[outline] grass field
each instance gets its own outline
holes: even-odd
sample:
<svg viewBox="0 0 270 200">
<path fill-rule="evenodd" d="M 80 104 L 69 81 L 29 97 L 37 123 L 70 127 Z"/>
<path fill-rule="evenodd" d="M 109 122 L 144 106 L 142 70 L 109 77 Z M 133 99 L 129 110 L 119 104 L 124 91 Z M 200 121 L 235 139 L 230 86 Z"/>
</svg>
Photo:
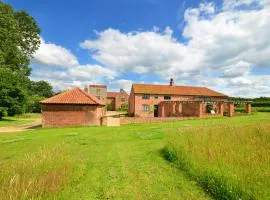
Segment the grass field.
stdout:
<svg viewBox="0 0 270 200">
<path fill-rule="evenodd" d="M 11 117 L 5 117 L 1 120 L 0 121 L 0 127 L 15 126 L 24 125 L 32 122 L 36 119 L 40 118 L 41 114 L 36 114 L 32 113 L 34 114 L 27 114 Z"/>
<path fill-rule="evenodd" d="M 134 199 L 214 199 L 213 195 L 208 191 L 195 179 L 175 162 L 169 162 L 164 158 L 164 145 L 185 145 L 180 142 L 181 137 L 188 137 L 186 133 L 190 133 L 195 149 L 199 148 L 201 144 L 208 146 L 204 142 L 196 139 L 194 130 L 190 132 L 195 126 L 200 134 L 209 134 L 207 127 L 211 133 L 215 129 L 224 126 L 225 130 L 235 129 L 239 130 L 239 134 L 231 139 L 236 144 L 229 146 L 234 149 L 228 152 L 228 156 L 236 156 L 235 159 L 240 159 L 242 168 L 246 167 L 245 175 L 248 170 L 257 175 L 258 170 L 245 164 L 246 158 L 245 150 L 249 153 L 253 146 L 248 139 L 244 140 L 242 131 L 244 127 L 252 127 L 258 124 L 270 124 L 270 113 L 257 113 L 250 116 L 242 116 L 230 118 L 225 118 L 190 120 L 166 123 L 138 125 L 129 125 L 118 127 L 91 127 L 48 129 L 39 129 L 32 131 L 17 133 L 0 134 L 0 199 Z M 263 134 L 260 140 L 252 140 L 258 148 L 249 158 L 259 164 L 257 160 L 264 159 L 258 169 L 265 168 L 257 179 L 268 185 L 269 175 L 264 173 L 270 168 L 264 164 L 269 161 L 266 153 L 269 152 L 269 134 Z M 218 169 L 215 164 L 216 156 L 228 151 L 221 150 L 212 155 L 213 162 L 209 165 L 205 165 L 204 151 L 198 156 L 188 151 L 191 160 L 208 168 Z M 218 147 L 227 148 L 217 137 L 212 136 L 216 144 L 213 148 L 218 149 Z M 268 191 L 264 191 L 266 185 L 260 185 L 262 189 L 255 187 L 261 191 L 255 194 L 264 198 Z M 236 173 L 228 165 L 223 172 Z M 233 153 L 237 145 L 239 145 L 239 152 Z M 248 133 L 248 138 L 252 137 L 252 128 Z M 223 131 L 230 138 L 229 132 Z M 237 170 L 239 165 L 234 160 Z M 241 185 L 247 178 L 243 178 Z M 222 164 L 222 159 L 217 160 Z M 227 139 L 226 144 L 231 140 Z M 209 144 L 212 144 L 208 138 Z"/>
<path fill-rule="evenodd" d="M 217 121 L 212 123 L 205 123 L 204 126 L 186 128 L 184 129 L 172 129 L 167 132 L 167 143 L 165 149 L 165 154 L 168 160 L 174 162 L 191 180 L 196 180 L 199 185 L 216 199 L 270 199 L 270 119 L 268 115 L 268 119 L 255 123 L 241 124 L 234 124 L 229 121 Z"/>
</svg>

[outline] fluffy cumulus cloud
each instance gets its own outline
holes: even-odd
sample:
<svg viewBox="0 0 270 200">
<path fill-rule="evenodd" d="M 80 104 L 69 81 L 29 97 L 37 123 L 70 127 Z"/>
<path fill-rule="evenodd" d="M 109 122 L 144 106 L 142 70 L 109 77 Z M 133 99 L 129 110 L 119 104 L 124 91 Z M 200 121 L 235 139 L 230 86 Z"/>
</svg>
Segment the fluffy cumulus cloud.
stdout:
<svg viewBox="0 0 270 200">
<path fill-rule="evenodd" d="M 250 88 L 258 89 L 259 85 L 270 94 L 270 89 L 267 83 L 268 79 L 264 78 L 259 83 L 260 77 L 256 78 L 250 73 L 251 69 L 255 70 L 257 69 L 270 67 L 270 44 L 269 40 L 270 30 L 270 9 L 269 0 L 224 0 L 222 8 L 217 8 L 214 3 L 202 3 L 196 8 L 187 8 L 184 13 L 185 25 L 181 37 L 188 41 L 184 43 L 174 37 L 179 33 L 174 33 L 169 27 L 162 31 L 155 27 L 152 31 L 124 33 L 118 30 L 112 29 L 108 29 L 102 32 L 98 32 L 97 39 L 86 40 L 80 44 L 82 48 L 87 49 L 91 52 L 93 58 L 103 65 L 121 73 L 125 73 L 132 72 L 146 75 L 155 74 L 164 80 L 173 77 L 179 80 L 187 79 L 197 81 L 197 84 L 203 84 L 205 80 L 215 80 L 213 81 L 207 81 L 208 85 L 226 91 L 222 86 L 228 87 L 232 85 L 233 90 L 229 90 L 228 94 L 233 95 L 237 94 L 236 85 L 240 87 L 244 90 Z M 245 96 L 255 94 L 246 92 Z"/>
<path fill-rule="evenodd" d="M 45 79 L 49 81 L 53 85 L 56 90 L 60 90 L 76 86 L 83 87 L 88 84 L 91 83 L 105 82 L 107 80 L 113 80 L 116 76 L 116 72 L 104 67 L 97 65 L 89 64 L 83 65 L 79 64 L 77 57 L 69 50 L 61 46 L 51 43 L 46 42 L 42 37 L 40 47 L 34 56 L 32 60 L 32 68 L 34 69 L 32 73 L 32 80 L 38 80 Z"/>
<path fill-rule="evenodd" d="M 41 46 L 32 61 L 43 65 L 66 67 L 66 71 L 52 70 L 44 75 L 63 82 L 75 85 L 81 85 L 90 82 L 100 82 L 110 84 L 112 88 L 122 87 L 128 90 L 131 84 L 130 80 L 118 79 L 129 73 L 134 73 L 144 77 L 156 75 L 162 83 L 172 77 L 179 83 L 209 86 L 230 95 L 243 96 L 270 96 L 270 75 L 253 74 L 254 71 L 270 68 L 270 0 L 224 0 L 222 6 L 218 7 L 212 2 L 201 3 L 198 7 L 184 9 L 184 25 L 181 33 L 173 30 L 169 27 L 163 30 L 158 27 L 154 26 L 153 30 L 124 32 L 110 28 L 97 33 L 97 38 L 83 41 L 80 46 L 90 52 L 91 58 L 96 61 L 99 65 L 80 65 L 76 57 L 68 50 L 58 45 L 42 41 Z M 35 73 L 43 73 L 41 71 Z"/>
<path fill-rule="evenodd" d="M 47 66 L 69 67 L 78 65 L 78 61 L 75 55 L 69 50 L 61 46 L 51 43 L 46 42 L 42 37 L 40 47 L 37 52 L 36 52 L 32 61 L 32 63 L 34 63 Z"/>
</svg>

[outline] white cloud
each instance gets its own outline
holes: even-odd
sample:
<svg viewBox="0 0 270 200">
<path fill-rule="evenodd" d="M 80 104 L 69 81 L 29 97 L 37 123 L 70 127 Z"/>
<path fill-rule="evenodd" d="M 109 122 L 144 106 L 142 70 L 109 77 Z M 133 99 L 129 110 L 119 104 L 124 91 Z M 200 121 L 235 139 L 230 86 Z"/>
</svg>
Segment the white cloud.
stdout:
<svg viewBox="0 0 270 200">
<path fill-rule="evenodd" d="M 107 83 L 108 81 L 112 81 L 116 76 L 115 72 L 109 69 L 102 67 L 98 65 L 93 65 L 87 64 L 89 65 L 80 65 L 72 67 L 69 68 L 64 70 L 46 69 L 35 69 L 33 70 L 31 78 L 34 80 L 45 80 L 51 83 L 55 90 L 61 90 L 73 87 L 78 86 L 82 88 L 89 84 L 94 84 Z"/>
<path fill-rule="evenodd" d="M 116 75 L 117 74 L 113 71 L 109 69 L 102 67 L 98 65 L 93 65 L 87 64 L 89 65 L 82 65 L 75 67 L 72 68 L 67 72 L 70 77 L 74 78 L 74 77 L 79 80 L 100 80 L 100 78 L 114 79 Z"/>
<path fill-rule="evenodd" d="M 61 46 L 51 43 L 45 42 L 45 41 L 42 37 L 41 39 L 41 43 L 40 47 L 36 53 L 35 54 L 33 60 L 32 58 L 32 63 L 37 63 L 41 65 L 49 66 L 68 67 L 74 66 L 78 65 L 78 61 L 75 55 L 73 55 L 71 51 Z"/>
<path fill-rule="evenodd" d="M 97 33 L 97 38 L 92 40 L 88 39 L 81 43 L 81 47 L 90 51 L 94 59 L 109 68 L 120 73 L 125 73 L 134 72 L 140 75 L 156 75 L 164 80 L 173 77 L 179 80 L 195 80 L 201 79 L 213 80 L 226 87 L 237 85 L 244 88 L 248 85 L 255 84 L 258 89 L 260 84 L 255 77 L 250 82 L 248 78 L 252 77 L 251 70 L 270 67 L 270 43 L 269 39 L 270 31 L 270 9 L 269 0 L 224 0 L 223 8 L 216 8 L 215 3 L 201 3 L 198 8 L 187 8 L 184 14 L 185 25 L 183 29 L 182 37 L 188 41 L 184 43 L 176 39 L 173 32 L 169 27 L 162 31 L 156 27 L 152 31 L 124 33 L 114 29 L 109 29 Z M 264 90 L 270 88 L 262 83 Z M 245 93 L 245 95 L 254 95 L 254 93 Z M 233 88 L 234 92 L 239 89 Z M 235 93 L 231 90 L 230 94 Z M 240 9 L 242 5 L 244 9 Z"/>
<path fill-rule="evenodd" d="M 131 88 L 132 84 L 132 80 L 120 79 L 121 80 L 116 80 L 108 82 L 109 90 L 112 91 L 119 91 L 119 87 L 120 88 L 124 89 L 129 95 Z"/>
<path fill-rule="evenodd" d="M 86 40 L 81 45 L 82 48 L 89 49 L 93 54 L 93 58 L 99 61 L 99 62 L 120 72 L 134 72 L 140 74 L 156 73 L 160 76 L 170 76 L 181 75 L 182 71 L 188 73 L 193 71 L 195 66 L 200 63 L 195 63 L 199 56 L 196 51 L 196 49 L 191 49 L 187 48 L 182 44 L 176 41 L 172 36 L 172 31 L 169 27 L 162 32 L 151 31 L 147 32 L 132 32 L 125 34 L 117 30 L 111 29 L 106 30 L 103 32 L 99 33 L 97 40 Z"/>
<path fill-rule="evenodd" d="M 80 65 L 75 55 L 69 50 L 58 45 L 42 41 L 41 46 L 32 61 L 42 65 L 62 67 L 63 71 L 52 69 L 46 73 L 41 70 L 33 72 L 35 76 L 46 77 L 58 87 L 65 87 L 73 85 L 82 85 L 90 83 L 106 83 L 114 90 L 120 87 L 130 90 L 131 80 L 122 79 L 117 80 L 121 75 L 132 72 L 142 77 L 152 76 L 156 75 L 161 82 L 170 78 L 175 78 L 178 83 L 189 83 L 209 86 L 230 95 L 257 96 L 270 94 L 269 75 L 251 75 L 255 70 L 270 67 L 270 0 L 223 0 L 223 6 L 218 8 L 213 2 L 200 3 L 197 8 L 189 8 L 185 10 L 182 36 L 168 27 L 164 31 L 155 25 L 151 31 L 133 31 L 125 33 L 115 29 L 109 29 L 96 33 L 98 38 L 86 40 L 79 45 L 90 52 L 93 59 L 100 63 L 96 65 Z M 176 39 L 176 34 L 180 36 L 181 40 Z"/>
<path fill-rule="evenodd" d="M 222 77 L 226 78 L 230 78 L 246 76 L 248 74 L 250 66 L 250 64 L 242 61 L 241 61 L 237 63 L 232 65 L 226 66 L 225 65 Z"/>
</svg>

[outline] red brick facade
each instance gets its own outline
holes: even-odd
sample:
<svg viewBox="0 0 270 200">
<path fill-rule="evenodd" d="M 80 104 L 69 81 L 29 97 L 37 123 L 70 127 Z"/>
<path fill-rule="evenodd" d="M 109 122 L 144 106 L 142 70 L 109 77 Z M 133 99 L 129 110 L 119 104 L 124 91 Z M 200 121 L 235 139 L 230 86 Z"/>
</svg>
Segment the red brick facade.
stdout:
<svg viewBox="0 0 270 200">
<path fill-rule="evenodd" d="M 102 125 L 102 121 L 101 121 L 105 111 L 104 110 L 104 106 L 84 105 L 54 105 L 51 104 L 47 105 L 42 105 L 42 126 L 45 127 L 55 127 L 76 126 Z"/>
<path fill-rule="evenodd" d="M 111 110 L 119 110 L 120 108 L 125 109 L 129 108 L 128 107 L 129 99 L 129 95 L 122 89 L 121 88 L 119 92 L 108 92 L 107 95 L 106 103 L 108 106 L 110 111 Z"/>
<path fill-rule="evenodd" d="M 79 88 L 75 88 L 41 101 L 42 117 L 42 127 L 54 127 L 75 126 L 102 125 L 102 118 L 105 114 L 104 103 L 102 102 L 94 96 L 90 95 L 83 91 Z"/>
<path fill-rule="evenodd" d="M 224 105 L 218 102 L 227 101 L 228 97 L 226 95 L 219 93 L 207 88 L 201 87 L 179 86 L 173 86 L 173 79 L 168 86 L 164 85 L 140 84 L 136 84 L 134 90 L 134 84 L 131 90 L 129 101 L 129 115 L 137 117 L 200 117 L 206 113 L 206 103 L 199 103 L 204 102 L 211 101 L 215 109 L 217 114 L 223 114 L 224 109 Z M 183 103 L 188 102 L 190 103 Z"/>
</svg>

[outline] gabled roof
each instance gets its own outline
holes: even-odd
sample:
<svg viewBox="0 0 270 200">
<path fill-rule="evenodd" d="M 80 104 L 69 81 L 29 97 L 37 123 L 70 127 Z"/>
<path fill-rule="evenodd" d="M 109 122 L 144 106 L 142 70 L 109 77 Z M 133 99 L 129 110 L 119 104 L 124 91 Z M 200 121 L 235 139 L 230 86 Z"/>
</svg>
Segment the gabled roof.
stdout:
<svg viewBox="0 0 270 200">
<path fill-rule="evenodd" d="M 44 100 L 39 103 L 43 104 L 71 104 L 96 105 L 105 105 L 104 103 L 94 96 L 87 93 L 80 89 L 80 88 L 77 87 L 70 90 L 64 92 L 60 94 L 54 96 L 50 98 Z"/>
<path fill-rule="evenodd" d="M 107 92 L 107 97 L 110 98 L 114 98 L 119 95 L 119 92 Z"/>
<path fill-rule="evenodd" d="M 119 92 L 107 92 L 107 98 L 115 98 L 119 95 L 123 95 L 123 94 L 128 97 L 129 96 L 125 90 L 121 89 L 120 90 Z"/>
<path fill-rule="evenodd" d="M 133 84 L 132 87 L 134 91 L 135 94 L 147 94 L 174 95 L 193 96 L 201 96 L 220 97 L 228 97 L 227 95 L 217 92 L 206 87 L 185 86 L 178 86 L 174 85 L 174 86 L 167 85 L 147 84 Z"/>
</svg>

